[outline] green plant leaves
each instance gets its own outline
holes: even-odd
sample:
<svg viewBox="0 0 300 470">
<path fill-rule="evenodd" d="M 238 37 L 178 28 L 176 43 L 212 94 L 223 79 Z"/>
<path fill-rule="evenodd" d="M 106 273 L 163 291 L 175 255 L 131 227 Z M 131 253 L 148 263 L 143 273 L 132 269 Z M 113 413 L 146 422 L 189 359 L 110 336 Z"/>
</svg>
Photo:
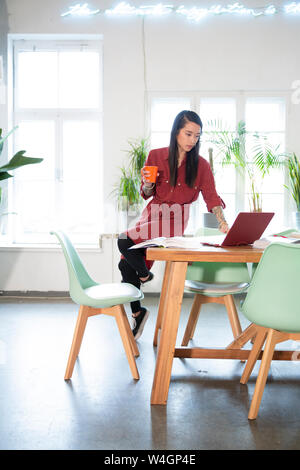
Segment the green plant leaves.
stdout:
<svg viewBox="0 0 300 470">
<path fill-rule="evenodd" d="M 14 170 L 25 165 L 39 163 L 43 161 L 43 158 L 37 158 L 27 157 L 23 155 L 27 152 L 25 150 L 21 150 L 14 155 L 9 162 L 4 165 L 0 167 L 0 181 L 13 177 L 14 176 L 7 172 Z M 16 126 L 2 138 L 2 130 L 0 127 L 0 156 L 3 149 L 3 145 L 6 140 L 15 130 L 19 126 Z M 1 187 L 0 189 L 0 203 L 1 201 Z"/>
<path fill-rule="evenodd" d="M 4 171 L 2 173 L 0 168 L 0 180 L 3 180 L 13 177 L 13 175 L 11 175 L 8 173 Z"/>
<path fill-rule="evenodd" d="M 129 158 L 129 166 L 131 170 L 134 175 L 140 176 L 140 172 L 144 165 L 148 154 L 147 145 L 148 147 L 148 140 L 144 138 L 140 139 L 141 140 L 127 141 L 131 148 L 130 150 L 126 152 Z"/>
<path fill-rule="evenodd" d="M 221 120 L 207 121 L 208 130 L 204 132 L 207 136 L 207 140 L 216 146 L 218 152 L 217 157 L 220 156 L 221 165 L 232 164 L 242 172 L 246 171 L 250 182 L 251 202 L 252 210 L 258 211 L 261 210 L 261 196 L 256 188 L 255 173 L 254 169 L 257 168 L 261 175 L 261 180 L 268 173 L 270 169 L 278 167 L 284 164 L 286 154 L 279 151 L 279 145 L 275 146 L 270 143 L 265 135 L 247 132 L 245 122 L 242 120 L 238 122 L 236 131 L 232 131 L 226 123 L 224 124 Z"/>
<path fill-rule="evenodd" d="M 285 185 L 285 186 L 290 192 L 296 204 L 297 210 L 300 211 L 300 163 L 295 153 L 292 154 L 294 155 L 290 155 L 287 161 L 287 165 L 289 174 L 289 179 L 290 185 L 289 187 Z"/>
<path fill-rule="evenodd" d="M 209 129 L 204 131 L 208 141 L 216 146 L 218 152 L 217 157 L 220 156 L 222 165 L 232 164 L 236 167 L 244 168 L 245 164 L 244 155 L 246 130 L 244 121 L 240 121 L 237 126 L 236 132 L 229 129 L 229 126 L 218 119 L 216 120 L 210 120 L 206 122 L 206 128 Z"/>
<path fill-rule="evenodd" d="M 148 153 L 148 139 L 142 138 L 143 139 L 128 141 L 130 149 L 126 151 L 129 160 L 128 167 L 124 166 L 120 167 L 121 175 L 117 184 L 112 192 L 113 196 L 117 199 L 119 209 L 128 211 L 130 207 L 140 206 L 142 202 L 142 197 L 140 196 L 141 170 L 145 163 Z"/>
<path fill-rule="evenodd" d="M 256 135 L 253 139 L 256 139 L 252 147 L 253 157 L 253 161 L 254 163 L 260 171 L 263 177 L 268 173 L 271 168 L 276 168 L 281 166 L 284 162 L 284 154 L 279 151 L 280 145 L 274 146 L 268 142 L 265 136 Z"/>
<path fill-rule="evenodd" d="M 28 164 L 33 164 L 42 162 L 44 160 L 41 158 L 36 158 L 26 157 L 23 155 L 27 152 L 24 150 L 20 150 L 22 151 L 17 152 L 8 163 L 1 167 L 0 168 L 0 173 L 15 170 L 15 169 Z"/>
</svg>

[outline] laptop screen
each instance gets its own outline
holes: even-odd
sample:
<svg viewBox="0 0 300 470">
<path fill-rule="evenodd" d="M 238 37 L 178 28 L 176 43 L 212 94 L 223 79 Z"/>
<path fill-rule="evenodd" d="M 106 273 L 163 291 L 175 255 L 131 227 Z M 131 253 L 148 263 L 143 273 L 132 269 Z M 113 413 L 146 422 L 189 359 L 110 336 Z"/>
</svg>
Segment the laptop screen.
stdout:
<svg viewBox="0 0 300 470">
<path fill-rule="evenodd" d="M 255 240 L 259 239 L 264 232 L 274 215 L 273 212 L 242 212 L 238 214 L 238 215 L 229 231 L 220 246 L 230 246 L 245 245 L 252 244 Z"/>
</svg>

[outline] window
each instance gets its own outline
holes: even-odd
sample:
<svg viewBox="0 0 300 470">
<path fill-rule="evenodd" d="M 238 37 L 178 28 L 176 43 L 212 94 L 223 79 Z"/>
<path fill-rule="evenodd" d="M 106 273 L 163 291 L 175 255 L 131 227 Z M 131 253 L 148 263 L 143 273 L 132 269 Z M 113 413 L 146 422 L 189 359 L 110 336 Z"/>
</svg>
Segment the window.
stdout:
<svg viewBox="0 0 300 470">
<path fill-rule="evenodd" d="M 188 96 L 184 94 L 174 97 L 151 96 L 151 148 L 168 146 L 171 127 L 176 114 L 184 109 L 192 109 L 199 113 L 203 123 L 203 134 L 201 140 L 200 155 L 209 160 L 209 149 L 212 148 L 213 156 L 217 156 L 217 149 L 209 141 L 207 131 L 210 122 L 221 123 L 230 131 L 235 132 L 239 121 L 245 120 L 247 132 L 257 133 L 266 136 L 269 142 L 274 146 L 280 145 L 280 150 L 285 151 L 285 97 L 253 97 L 238 93 L 227 96 L 215 96 L 199 92 Z M 239 211 L 249 211 L 249 182 L 246 175 L 242 175 L 233 165 L 223 166 L 219 163 L 214 162 L 214 172 L 217 190 L 226 203 L 225 215 L 231 225 Z M 263 211 L 275 211 L 275 216 L 272 222 L 273 227 L 285 224 L 284 215 L 284 173 L 283 168 L 272 169 L 270 174 L 264 177 L 262 189 Z M 200 196 L 198 201 L 193 204 L 190 221 L 187 231 L 192 231 L 201 224 L 201 213 L 208 211 L 203 200 Z M 248 138 L 245 145 L 250 145 Z"/>
<path fill-rule="evenodd" d="M 53 242 L 53 238 L 48 234 L 51 229 L 62 228 L 72 235 L 72 239 L 80 243 L 96 243 L 102 221 L 101 184 L 102 72 L 101 41 L 77 40 L 46 41 L 18 40 L 13 43 L 14 88 L 13 99 L 13 111 L 14 125 L 19 126 L 14 135 L 14 152 L 21 149 L 26 149 L 26 156 L 45 158 L 42 163 L 18 169 L 10 183 L 9 196 L 9 210 L 17 214 L 10 214 L 11 223 L 7 225 L 7 234 L 11 241 L 18 243 L 33 243 Z"/>
<path fill-rule="evenodd" d="M 284 99 L 278 98 L 249 98 L 246 100 L 245 113 L 245 120 L 248 133 L 254 132 L 265 136 L 273 148 L 279 146 L 279 151 L 284 152 L 285 148 L 285 103 Z M 275 215 L 271 223 L 275 227 L 282 226 L 284 219 L 284 169 L 279 167 L 271 170 L 270 174 L 265 176 L 260 187 L 262 198 L 262 205 L 263 211 L 275 211 Z M 249 182 L 246 180 L 246 187 L 249 187 Z M 257 181 L 260 179 L 258 174 Z M 245 196 L 249 197 L 248 192 Z M 251 155 L 251 151 L 248 153 Z"/>
</svg>

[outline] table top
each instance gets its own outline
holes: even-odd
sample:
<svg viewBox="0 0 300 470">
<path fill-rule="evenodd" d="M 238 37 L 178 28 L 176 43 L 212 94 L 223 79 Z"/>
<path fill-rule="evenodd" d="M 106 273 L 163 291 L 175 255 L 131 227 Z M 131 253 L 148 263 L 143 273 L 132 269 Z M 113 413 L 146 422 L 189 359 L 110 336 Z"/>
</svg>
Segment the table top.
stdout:
<svg viewBox="0 0 300 470">
<path fill-rule="evenodd" d="M 176 248 L 170 248 L 152 247 L 147 249 L 146 254 L 146 258 L 149 260 L 178 261 L 186 262 L 189 261 L 224 262 L 252 262 L 256 263 L 259 262 L 264 250 L 258 248 L 254 248 L 250 245 L 244 246 L 224 247 L 204 246 L 204 245 L 196 249 Z"/>
</svg>

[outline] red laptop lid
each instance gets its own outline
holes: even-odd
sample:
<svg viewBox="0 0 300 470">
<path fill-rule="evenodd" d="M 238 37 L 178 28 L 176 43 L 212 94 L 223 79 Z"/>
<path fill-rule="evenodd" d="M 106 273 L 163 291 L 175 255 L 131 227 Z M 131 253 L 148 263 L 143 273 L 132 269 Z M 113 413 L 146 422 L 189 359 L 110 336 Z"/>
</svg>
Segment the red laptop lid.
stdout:
<svg viewBox="0 0 300 470">
<path fill-rule="evenodd" d="M 229 231 L 223 241 L 221 246 L 230 246 L 245 245 L 252 244 L 256 240 L 260 238 L 273 217 L 275 213 L 267 212 L 242 212 L 238 214 L 238 215 Z"/>
</svg>

